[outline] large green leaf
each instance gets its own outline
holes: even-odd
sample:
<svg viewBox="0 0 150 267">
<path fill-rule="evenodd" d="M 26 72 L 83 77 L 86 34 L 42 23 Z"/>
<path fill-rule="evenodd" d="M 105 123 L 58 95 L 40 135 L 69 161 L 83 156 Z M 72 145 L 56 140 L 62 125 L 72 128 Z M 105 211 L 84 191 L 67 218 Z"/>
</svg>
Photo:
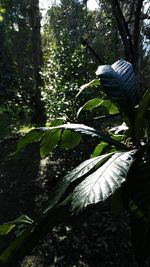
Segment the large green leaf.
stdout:
<svg viewBox="0 0 150 267">
<path fill-rule="evenodd" d="M 91 111 L 95 108 L 100 106 L 103 102 L 104 100 L 103 99 L 95 98 L 96 99 L 92 99 L 87 102 L 80 108 L 79 109 L 77 113 L 77 116 L 79 116 L 80 112 L 84 110 L 88 110 Z"/>
<path fill-rule="evenodd" d="M 108 143 L 102 141 L 102 142 L 99 143 L 95 148 L 92 155 L 91 156 L 91 157 L 95 157 L 100 155 L 102 152 L 104 148 L 108 146 Z"/>
<path fill-rule="evenodd" d="M 12 255 L 12 258 L 16 256 L 15 254 L 18 249 L 24 246 L 24 242 L 28 237 L 29 236 L 30 236 L 34 229 L 35 228 L 31 226 L 33 225 L 30 226 L 26 228 L 28 229 L 23 230 L 9 245 L 0 255 L 0 266 L 10 266 L 10 264 L 7 265 L 7 261 L 9 261 L 9 259 Z"/>
<path fill-rule="evenodd" d="M 81 135 L 77 133 L 75 133 L 69 130 L 64 130 L 62 135 L 61 142 L 61 147 L 68 150 L 69 149 L 76 147 L 80 142 L 81 140 Z"/>
<path fill-rule="evenodd" d="M 35 142 L 39 142 L 41 139 L 44 133 L 42 131 L 38 131 L 35 129 L 33 130 L 32 130 L 28 133 L 19 141 L 17 145 L 17 149 L 16 152 L 20 152 L 22 150 L 29 144 Z"/>
<path fill-rule="evenodd" d="M 132 65 L 128 62 L 124 60 L 121 59 L 116 62 L 112 65 L 107 65 L 99 66 L 97 71 L 96 74 L 100 77 L 101 81 L 101 83 L 105 92 L 112 101 L 116 102 L 119 106 L 121 108 L 131 121 L 133 124 L 134 118 L 134 107 L 137 103 L 137 93 L 135 76 Z"/>
<path fill-rule="evenodd" d="M 58 203 L 66 191 L 70 184 L 71 183 L 83 177 L 89 173 L 90 171 L 94 169 L 97 164 L 102 164 L 104 160 L 106 160 L 114 153 L 111 153 L 107 154 L 89 159 L 85 161 L 75 168 L 68 174 L 62 178 L 62 179 L 57 185 L 53 192 L 51 193 L 49 201 L 46 210 L 45 208 L 45 212 L 49 211 L 52 208 Z"/>
<path fill-rule="evenodd" d="M 95 86 L 99 86 L 100 84 L 100 80 L 99 79 L 95 79 L 91 81 L 90 82 L 85 84 L 81 86 L 79 91 L 76 97 L 78 97 L 85 89 L 90 88 Z"/>
<path fill-rule="evenodd" d="M 119 111 L 117 106 L 110 100 L 104 100 L 102 104 L 102 106 L 106 108 L 107 109 L 109 114 L 119 114 Z"/>
<path fill-rule="evenodd" d="M 95 203 L 106 200 L 109 196 L 113 194 L 117 189 L 121 187 L 122 183 L 126 180 L 127 175 L 133 161 L 133 155 L 135 154 L 136 150 L 131 150 L 133 151 L 125 152 L 120 152 L 115 154 L 104 164 L 97 170 L 93 173 L 87 177 L 77 186 L 73 192 L 72 197 L 72 206 L 74 210 L 79 211 L 86 207 L 87 205 Z"/>
<path fill-rule="evenodd" d="M 16 225 L 19 225 L 24 224 L 22 225 L 32 224 L 33 222 L 33 220 L 26 215 L 22 215 L 16 219 L 12 221 L 7 222 L 1 225 L 0 226 L 0 235 L 7 235 L 10 231 L 16 227 Z"/>
<path fill-rule="evenodd" d="M 98 106 L 102 106 L 106 108 L 107 108 L 109 114 L 114 114 L 119 113 L 119 110 L 118 109 L 111 100 L 104 100 L 99 98 L 96 98 L 92 99 L 87 102 L 80 108 L 79 109 L 77 113 L 77 116 L 79 116 L 80 112 L 84 110 L 88 110 L 91 111 L 95 108 L 100 107 Z"/>
<path fill-rule="evenodd" d="M 49 132 L 53 130 L 61 129 L 65 130 L 69 130 L 83 134 L 88 135 L 99 138 L 104 141 L 107 142 L 112 145 L 119 147 L 119 148 L 127 150 L 126 146 L 125 145 L 114 140 L 107 134 L 102 131 L 100 131 L 92 127 L 87 126 L 83 124 L 69 123 L 68 124 L 64 124 L 56 127 L 47 127 L 37 128 L 36 130 L 44 133 Z"/>
<path fill-rule="evenodd" d="M 11 232 L 11 230 L 15 228 L 16 225 L 14 224 L 6 223 L 1 225 L 0 226 L 0 235 L 6 235 Z"/>
<path fill-rule="evenodd" d="M 40 147 L 40 153 L 42 157 L 43 155 L 43 157 L 50 153 L 57 145 L 61 137 L 62 130 L 60 129 L 55 129 L 57 130 L 52 130 L 49 132 L 45 132 L 41 140 Z"/>
<path fill-rule="evenodd" d="M 114 127 L 109 130 L 111 132 L 117 135 L 119 134 L 120 135 L 125 133 L 125 131 L 126 133 L 128 129 L 129 129 L 127 125 L 126 125 L 124 121 L 122 124 Z"/>
<path fill-rule="evenodd" d="M 34 222 L 31 218 L 26 215 L 21 215 L 21 216 L 14 220 L 7 223 L 8 224 L 13 224 L 17 225 L 22 224 L 32 224 Z"/>
<path fill-rule="evenodd" d="M 68 149 L 74 147 L 79 144 L 80 140 L 81 140 L 80 136 L 76 134 L 76 132 L 82 134 L 89 135 L 93 137 L 96 137 L 106 142 L 119 148 L 127 150 L 127 149 L 125 145 L 114 140 L 107 134 L 94 128 L 87 126 L 83 124 L 67 123 L 69 124 L 65 124 L 53 127 L 43 127 L 35 129 L 31 131 L 21 140 L 20 141 L 17 148 L 17 152 L 18 152 L 31 142 L 37 142 L 41 141 L 40 145 L 41 155 L 43 156 L 47 155 L 47 153 L 51 152 L 56 146 L 58 144 L 62 142 L 62 147 Z"/>
<path fill-rule="evenodd" d="M 42 156 L 48 155 L 47 154 L 47 153 L 53 150 L 57 144 L 57 143 L 59 140 L 61 130 L 55 131 L 50 132 L 52 133 L 48 133 L 44 131 L 38 130 L 38 128 L 36 128 L 27 133 L 18 143 L 16 152 L 19 152 L 25 148 L 28 144 L 41 141 L 41 146 L 40 151 Z M 66 118 L 58 118 L 51 122 L 51 126 L 53 127 L 58 126 L 64 123 L 65 119 Z"/>
</svg>

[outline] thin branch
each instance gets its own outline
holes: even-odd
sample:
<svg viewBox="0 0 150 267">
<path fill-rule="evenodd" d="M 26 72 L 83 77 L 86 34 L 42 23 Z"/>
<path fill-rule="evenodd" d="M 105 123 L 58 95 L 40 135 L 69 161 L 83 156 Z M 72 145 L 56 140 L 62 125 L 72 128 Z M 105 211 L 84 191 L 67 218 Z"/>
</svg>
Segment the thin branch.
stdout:
<svg viewBox="0 0 150 267">
<path fill-rule="evenodd" d="M 133 0 L 132 4 L 129 18 L 127 22 L 128 25 L 130 22 L 131 22 L 133 14 L 135 2 L 135 0 Z"/>
<path fill-rule="evenodd" d="M 106 115 L 95 117 L 94 118 L 90 120 L 88 118 L 88 122 L 91 122 L 101 120 L 105 120 L 109 119 L 116 118 L 120 117 L 120 113 L 115 113 L 117 114 L 112 114 Z"/>
<path fill-rule="evenodd" d="M 139 42 L 140 26 L 140 22 L 141 12 L 143 4 L 143 0 L 138 0 L 137 5 L 135 12 L 134 28 L 133 39 L 133 47 L 135 52 L 134 55 L 134 62 L 135 66 L 137 64 L 138 52 L 139 52 L 138 49 Z"/>
<path fill-rule="evenodd" d="M 87 40 L 83 38 L 81 38 L 81 41 L 84 46 L 88 48 L 91 53 L 92 53 L 98 62 L 99 64 L 104 65 L 105 63 L 99 56 L 95 51 L 89 44 Z"/>
<path fill-rule="evenodd" d="M 125 55 L 126 59 L 132 63 L 133 61 L 133 47 L 131 35 L 129 30 L 128 25 L 125 19 L 123 14 L 119 3 L 118 0 L 110 0 L 110 4 L 111 2 L 113 12 L 117 21 L 119 32 L 123 42 L 125 50 Z"/>
</svg>

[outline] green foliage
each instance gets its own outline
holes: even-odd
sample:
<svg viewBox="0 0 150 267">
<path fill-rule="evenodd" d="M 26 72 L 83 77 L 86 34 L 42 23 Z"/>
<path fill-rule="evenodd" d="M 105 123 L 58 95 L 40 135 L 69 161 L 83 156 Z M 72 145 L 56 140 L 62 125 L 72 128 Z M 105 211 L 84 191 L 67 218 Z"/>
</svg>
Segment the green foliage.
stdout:
<svg viewBox="0 0 150 267">
<path fill-rule="evenodd" d="M 75 106 L 74 98 L 80 87 L 82 91 L 86 87 L 97 86 L 101 83 L 97 78 L 88 84 L 87 80 L 93 77 L 97 64 L 93 55 L 82 43 L 82 39 L 85 38 L 89 40 L 89 43 L 99 56 L 101 50 L 105 51 L 104 47 L 115 44 L 111 34 L 106 34 L 110 32 L 111 24 L 111 19 L 106 17 L 105 11 L 92 11 L 86 9 L 86 4 L 82 1 L 76 1 L 68 0 L 67 2 L 62 0 L 58 6 L 55 2 L 48 11 L 45 23 L 43 29 L 42 37 L 44 57 L 44 65 L 42 73 L 45 85 L 42 94 L 46 104 L 46 108 L 49 114 L 49 118 L 67 114 L 71 119 L 75 120 L 77 108 L 82 105 L 83 98 L 82 100 L 78 98 Z M 112 48 L 110 53 L 105 53 L 108 55 L 100 55 L 100 58 L 107 57 L 112 53 Z M 83 82 L 87 84 L 82 87 Z M 84 97 L 86 100 L 86 96 L 82 96 Z"/>
<path fill-rule="evenodd" d="M 6 223 L 2 225 L 0 225 L 0 235 L 8 235 L 6 234 L 10 233 L 10 231 L 14 228 L 15 228 L 16 225 L 12 223 L 11 224 L 9 223 L 10 224 Z"/>
<path fill-rule="evenodd" d="M 3 16 L 5 12 L 5 9 L 4 8 L 0 6 L 0 24 L 3 20 Z"/>
<path fill-rule="evenodd" d="M 103 153 L 104 147 L 105 149 L 108 145 L 108 143 L 101 141 L 95 148 L 93 152 L 92 157 L 97 157 L 95 156 L 101 155 L 102 151 Z"/>
<path fill-rule="evenodd" d="M 75 102 L 71 100 L 76 96 L 77 91 L 86 75 L 85 69 L 86 59 L 86 49 L 82 46 L 81 41 L 81 37 L 82 33 L 79 32 L 79 28 L 84 28 L 85 21 L 84 20 L 85 11 L 81 3 L 77 3 L 74 1 L 70 0 L 66 2 L 62 1 L 61 5 L 53 5 L 48 11 L 47 18 L 42 36 L 42 40 L 44 49 L 44 61 L 45 65 L 42 72 L 43 77 L 45 85 L 43 92 L 43 97 L 46 103 L 46 107 L 50 118 L 62 115 L 67 114 L 74 119 L 76 112 L 74 103 Z"/>
<path fill-rule="evenodd" d="M 29 144 L 33 142 L 40 142 L 40 152 L 42 156 L 45 156 L 55 148 L 57 144 L 61 144 L 62 148 L 68 149 L 72 148 L 76 146 L 80 143 L 81 139 L 81 138 L 80 134 L 87 135 L 100 139 L 114 146 L 121 148 L 125 150 L 127 149 L 125 145 L 120 143 L 116 141 L 109 135 L 103 132 L 91 127 L 82 124 L 68 123 L 67 124 L 63 124 L 58 126 L 50 127 L 45 127 L 37 128 L 31 131 L 23 137 L 23 138 L 18 144 L 17 149 L 17 153 L 23 149 Z"/>
<path fill-rule="evenodd" d="M 80 112 L 84 110 L 92 111 L 94 109 L 101 106 L 101 107 L 105 107 L 105 110 L 109 111 L 108 112 L 108 114 L 115 114 L 119 113 L 119 111 L 116 105 L 110 100 L 105 100 L 98 98 L 94 98 L 96 99 L 92 99 L 87 102 L 78 110 L 77 115 L 78 117 L 80 113 Z"/>
<path fill-rule="evenodd" d="M 40 105 L 36 106 L 36 104 L 38 101 L 37 90 L 35 88 L 37 84 L 34 71 L 34 63 L 33 56 L 34 52 L 32 48 L 32 30 L 30 16 L 31 9 L 31 5 L 32 1 L 27 4 L 26 1 L 15 1 L 5 0 L 7 1 L 0 0 L 0 36 L 3 41 L 0 48 L 0 88 L 1 86 L 0 95 L 0 105 L 5 106 L 12 114 L 15 124 L 20 123 L 26 123 L 30 124 L 32 115 L 35 107 L 40 108 Z M 41 113 L 36 117 L 40 118 Z M 38 58 L 37 54 L 35 58 Z"/>
<path fill-rule="evenodd" d="M 131 64 L 121 60 L 112 65 L 105 65 L 98 68 L 97 74 L 99 79 L 95 79 L 87 83 L 94 75 L 97 64 L 91 53 L 81 42 L 82 38 L 86 38 L 97 53 L 101 61 L 109 63 L 123 54 L 121 39 L 119 35 L 115 18 L 111 13 L 112 8 L 111 1 L 101 1 L 99 11 L 86 10 L 85 1 L 61 0 L 60 5 L 54 4 L 48 11 L 46 21 L 42 30 L 42 40 L 44 60 L 42 75 L 44 82 L 44 88 L 42 88 L 42 97 L 45 102 L 49 122 L 58 115 L 63 118 L 50 123 L 50 127 L 32 129 L 18 144 L 17 153 L 23 149 L 32 142 L 39 142 L 41 157 L 47 156 L 57 147 L 68 150 L 72 149 L 80 143 L 83 135 L 87 135 L 95 140 L 97 144 L 90 159 L 83 162 L 59 181 L 55 189 L 50 195 L 50 200 L 35 222 L 26 217 L 22 217 L 14 221 L 1 225 L 0 230 L 1 236 L 8 235 L 17 231 L 11 244 L 8 244 L 0 254 L 0 262 L 15 266 L 11 261 L 17 261 L 16 255 L 24 256 L 30 243 L 32 249 L 36 240 L 41 238 L 43 232 L 51 226 L 63 221 L 63 217 L 58 216 L 63 208 L 67 206 L 67 211 L 77 212 L 89 205 L 103 201 L 110 196 L 125 204 L 131 214 L 132 230 L 135 249 L 138 260 L 142 265 L 148 253 L 150 225 L 149 176 L 150 167 L 149 150 L 150 129 L 149 120 L 149 111 L 150 91 L 148 90 L 137 108 L 137 93 L 135 85 L 135 78 Z M 0 110 L 0 126 L 1 130 L 0 137 L 4 137 L 11 132 L 12 127 L 16 128 L 18 122 L 29 122 L 33 108 L 33 104 L 36 99 L 35 80 L 33 69 L 32 32 L 31 21 L 33 17 L 30 7 L 25 1 L 0 0 L 0 36 L 3 41 L 0 48 L 0 103 L 5 110 Z M 78 109 L 78 115 L 87 111 L 102 112 L 103 117 L 111 125 L 109 118 L 114 118 L 114 129 L 105 128 L 100 121 L 100 130 L 92 127 L 77 123 L 72 124 L 63 119 L 64 114 L 68 115 L 69 119 L 77 118 L 76 113 Z M 120 7 L 122 8 L 126 26 L 130 25 L 130 29 L 133 29 L 134 16 L 136 9 L 135 4 L 130 1 L 119 1 Z M 149 74 L 149 55 L 140 48 L 143 57 L 140 61 L 144 63 L 141 73 L 145 70 Z M 126 121 L 127 125 L 116 126 L 118 122 L 114 117 L 106 115 L 120 115 L 121 120 Z M 144 26 L 143 33 L 147 28 L 146 39 L 148 43 L 148 25 Z M 17 227 L 22 224 L 27 226 L 19 231 Z M 147 85 L 149 82 L 149 75 L 145 74 Z M 81 92 L 86 92 L 81 98 L 77 97 L 75 102 L 75 96 L 81 96 Z M 93 99 L 93 91 L 98 93 Z M 128 188 L 121 194 L 124 189 L 123 184 Z M 132 16 L 128 19 L 130 11 Z M 124 201 L 123 195 L 127 196 Z"/>
<path fill-rule="evenodd" d="M 0 255 L 0 261 L 7 266 L 11 262 L 17 262 L 20 256 L 24 256 L 28 248 L 28 244 L 34 247 L 35 243 L 47 230 L 63 220 L 67 216 L 80 212 L 88 206 L 105 201 L 108 197 L 112 196 L 112 209 L 116 215 L 125 206 L 131 214 L 131 226 L 135 251 L 138 262 L 143 264 L 148 254 L 147 246 L 150 246 L 148 233 L 150 228 L 150 220 L 149 209 L 150 211 L 149 194 L 150 191 L 148 174 L 150 169 L 149 146 L 149 136 L 147 115 L 149 111 L 149 91 L 146 92 L 138 107 L 134 107 L 134 101 L 132 91 L 134 91 L 131 77 L 132 75 L 130 68 L 128 75 L 128 86 L 122 86 L 123 80 L 119 76 L 115 74 L 115 83 L 115 93 L 112 89 L 106 92 L 115 103 L 117 102 L 117 107 L 113 104 L 111 100 L 93 99 L 84 104 L 80 111 L 83 110 L 91 111 L 104 105 L 107 114 L 111 115 L 118 114 L 118 109 L 125 111 L 125 118 L 122 112 L 122 119 L 129 119 L 132 130 L 132 135 L 125 133 L 128 128 L 125 124 L 109 129 L 108 133 L 83 124 L 71 123 L 67 123 L 65 118 L 60 118 L 50 124 L 50 127 L 42 127 L 34 129 L 27 133 L 18 144 L 17 152 L 23 149 L 31 142 L 39 142 L 41 156 L 46 156 L 57 147 L 68 150 L 73 148 L 79 144 L 83 135 L 90 136 L 98 141 L 91 158 L 83 162 L 60 180 L 50 195 L 49 200 L 44 208 L 35 222 L 24 216 L 14 221 L 1 225 L 0 228 L 1 235 L 15 234 L 16 227 L 23 224 L 23 230 L 18 229 L 19 233 L 12 242 L 8 243 Z M 103 72 L 101 79 L 104 91 L 109 80 L 109 72 Z M 126 110 L 124 108 L 125 99 L 131 98 L 132 108 L 134 110 L 135 122 L 130 118 L 134 115 L 131 113 L 131 106 L 127 105 Z M 141 227 L 147 229 L 143 238 L 138 232 Z M 137 134 L 138 127 L 143 130 Z M 125 74 L 124 81 L 126 85 L 127 79 Z M 93 82 L 87 86 L 95 86 Z M 147 124 L 142 124 L 145 119 Z M 125 97 L 123 100 L 122 90 Z M 129 106 L 129 113 L 127 110 Z M 59 216 L 61 211 L 61 217 Z"/>
<path fill-rule="evenodd" d="M 73 131 L 67 130 L 63 132 L 62 137 L 61 143 L 61 147 L 67 150 L 75 147 L 80 143 L 81 139 L 81 138 L 80 134 L 76 133 L 71 132 Z"/>
<path fill-rule="evenodd" d="M 14 220 L 9 222 L 3 223 L 5 224 L 0 225 L 0 235 L 6 235 L 10 233 L 17 225 L 30 225 L 34 222 L 33 221 L 32 219 L 25 215 L 21 215 L 21 216 Z"/>
<path fill-rule="evenodd" d="M 95 108 L 100 106 L 101 104 L 102 106 L 103 100 L 101 99 L 96 98 L 91 100 L 90 100 L 87 102 L 78 110 L 77 115 L 78 117 L 80 113 L 80 112 L 84 110 L 88 110 L 91 111 Z"/>
</svg>

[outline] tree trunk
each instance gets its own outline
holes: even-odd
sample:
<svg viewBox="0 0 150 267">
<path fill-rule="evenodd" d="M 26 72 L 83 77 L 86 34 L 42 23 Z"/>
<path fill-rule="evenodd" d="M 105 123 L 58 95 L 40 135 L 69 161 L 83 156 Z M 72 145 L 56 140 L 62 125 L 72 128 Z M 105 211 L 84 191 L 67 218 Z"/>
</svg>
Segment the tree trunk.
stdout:
<svg viewBox="0 0 150 267">
<path fill-rule="evenodd" d="M 140 20 L 141 16 L 143 3 L 143 0 L 138 0 L 137 2 L 137 6 L 135 11 L 134 20 L 134 27 L 133 31 L 134 29 L 133 36 L 133 45 L 134 57 L 133 61 L 134 59 L 134 66 L 137 74 L 138 72 L 139 74 L 140 62 L 140 34 L 141 22 L 141 18 Z"/>
<path fill-rule="evenodd" d="M 40 29 L 41 27 L 40 23 L 41 19 L 39 8 L 39 0 L 29 0 L 29 15 L 31 30 L 32 55 L 33 73 L 33 78 L 34 82 L 33 87 L 33 93 L 31 99 L 31 106 L 33 111 L 31 120 L 33 124 L 40 125 L 44 125 L 46 121 L 46 116 L 44 106 L 44 104 L 41 99 L 41 88 L 43 84 L 42 78 L 40 73 L 43 62 L 42 56 L 41 37 Z"/>
<path fill-rule="evenodd" d="M 130 12 L 131 13 L 128 20 L 126 19 L 124 14 L 123 13 L 120 3 L 118 0 L 110 0 L 110 3 L 112 7 L 112 11 L 116 19 L 116 20 L 118 27 L 119 33 L 121 37 L 124 48 L 125 59 L 133 64 L 136 74 L 138 73 L 139 69 L 139 50 L 140 30 L 140 20 L 142 9 L 143 4 L 143 0 L 138 0 L 131 3 L 132 6 Z"/>
</svg>

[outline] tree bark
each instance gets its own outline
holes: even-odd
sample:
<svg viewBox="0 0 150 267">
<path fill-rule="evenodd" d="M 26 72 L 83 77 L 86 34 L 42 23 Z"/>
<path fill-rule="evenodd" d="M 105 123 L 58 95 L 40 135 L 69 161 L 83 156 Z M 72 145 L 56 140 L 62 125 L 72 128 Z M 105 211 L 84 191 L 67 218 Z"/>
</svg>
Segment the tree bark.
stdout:
<svg viewBox="0 0 150 267">
<path fill-rule="evenodd" d="M 138 0 L 137 2 L 137 6 L 135 11 L 134 20 L 134 27 L 133 31 L 134 29 L 133 36 L 133 43 L 134 59 L 134 66 L 137 73 L 138 73 L 139 69 L 139 55 L 140 45 L 139 47 L 140 41 L 140 27 L 141 19 L 140 21 L 142 9 L 143 4 L 143 0 Z"/>
<path fill-rule="evenodd" d="M 31 106 L 33 111 L 32 116 L 32 123 L 38 125 L 44 125 L 46 121 L 46 116 L 44 106 L 44 104 L 41 99 L 41 88 L 43 84 L 42 78 L 40 73 L 43 62 L 42 54 L 41 39 L 41 31 L 40 33 L 41 23 L 40 25 L 41 18 L 39 8 L 39 0 L 29 0 L 29 16 L 31 29 L 31 33 L 32 53 L 33 75 L 34 84 L 33 85 L 33 93 L 31 99 Z"/>
<path fill-rule="evenodd" d="M 139 0 L 132 2 L 131 13 L 128 20 L 128 22 L 126 19 L 121 8 L 120 4 L 118 0 L 110 0 L 110 3 L 112 7 L 112 11 L 116 19 L 116 20 L 118 27 L 119 33 L 121 37 L 124 48 L 125 59 L 133 64 L 134 69 L 136 73 L 138 73 L 139 67 L 139 50 L 140 30 L 140 20 L 142 9 L 143 4 L 143 0 Z M 133 25 L 130 24 L 132 19 Z"/>
</svg>

